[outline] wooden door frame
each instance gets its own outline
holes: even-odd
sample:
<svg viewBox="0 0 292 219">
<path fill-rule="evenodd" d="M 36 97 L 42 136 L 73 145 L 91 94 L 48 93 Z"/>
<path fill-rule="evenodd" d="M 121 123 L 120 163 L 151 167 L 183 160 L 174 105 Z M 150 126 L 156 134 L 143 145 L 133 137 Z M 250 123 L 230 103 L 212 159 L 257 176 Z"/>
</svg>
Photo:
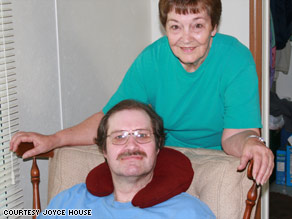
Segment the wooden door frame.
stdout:
<svg viewBox="0 0 292 219">
<path fill-rule="evenodd" d="M 259 80 L 259 88 L 261 108 L 263 124 L 262 135 L 269 143 L 269 129 L 268 125 L 269 121 L 269 90 L 270 92 L 269 83 L 269 56 L 270 52 L 269 41 L 269 31 L 270 27 L 269 22 L 270 16 L 269 14 L 270 6 L 268 1 L 258 0 L 249 0 L 250 8 L 250 48 L 251 51 L 256 64 L 256 68 Z M 264 217 L 267 218 L 269 217 L 269 184 L 267 183 L 261 188 L 261 192 L 257 210 L 255 217 L 256 219 Z"/>
<path fill-rule="evenodd" d="M 253 56 L 256 66 L 256 72 L 257 70 L 259 85 L 258 83 L 259 88 L 259 92 L 260 102 L 261 104 L 262 96 L 262 1 L 260 0 L 250 0 L 249 3 L 249 19 L 250 17 L 249 26 L 249 48 Z M 256 212 L 255 217 L 256 219 L 260 219 L 261 217 L 261 198 L 260 196 L 256 207 Z M 261 196 L 261 192 L 259 195 Z"/>
<path fill-rule="evenodd" d="M 249 44 L 250 50 L 253 56 L 255 61 L 257 74 L 258 74 L 259 84 L 260 99 L 261 99 L 262 89 L 262 37 L 262 1 L 260 0 L 250 0 L 250 6 L 249 4 L 250 10 L 250 18 L 249 33 L 250 31 L 249 38 Z"/>
</svg>

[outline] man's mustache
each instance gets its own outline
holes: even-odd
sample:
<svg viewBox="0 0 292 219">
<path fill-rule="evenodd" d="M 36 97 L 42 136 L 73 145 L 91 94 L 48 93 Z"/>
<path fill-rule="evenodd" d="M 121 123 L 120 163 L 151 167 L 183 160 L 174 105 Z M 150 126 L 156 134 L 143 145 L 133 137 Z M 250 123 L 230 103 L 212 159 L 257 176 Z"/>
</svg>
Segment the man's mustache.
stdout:
<svg viewBox="0 0 292 219">
<path fill-rule="evenodd" d="M 128 150 L 128 151 L 122 153 L 118 155 L 117 160 L 122 159 L 129 156 L 138 155 L 142 156 L 147 157 L 147 154 L 145 152 L 138 150 L 132 151 Z"/>
</svg>

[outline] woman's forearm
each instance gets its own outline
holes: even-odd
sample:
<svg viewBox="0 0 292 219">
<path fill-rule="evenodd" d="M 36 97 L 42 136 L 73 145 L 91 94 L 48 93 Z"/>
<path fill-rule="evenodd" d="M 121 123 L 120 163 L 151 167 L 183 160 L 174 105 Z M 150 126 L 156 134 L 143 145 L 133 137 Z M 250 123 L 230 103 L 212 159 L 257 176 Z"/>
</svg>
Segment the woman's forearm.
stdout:
<svg viewBox="0 0 292 219">
<path fill-rule="evenodd" d="M 243 148 L 244 145 L 248 139 L 249 136 L 254 135 L 260 135 L 259 129 L 228 129 L 224 130 L 222 138 L 222 147 L 225 153 L 231 155 L 238 157 L 240 157 L 242 156 Z"/>
<path fill-rule="evenodd" d="M 81 145 L 87 145 L 94 144 L 94 140 L 97 136 L 97 129 L 99 125 L 100 121 L 104 115 L 102 111 L 91 116 L 82 122 L 77 125 L 74 126 L 60 131 L 52 135 L 54 139 L 54 143 L 56 147 L 68 146 Z"/>
</svg>

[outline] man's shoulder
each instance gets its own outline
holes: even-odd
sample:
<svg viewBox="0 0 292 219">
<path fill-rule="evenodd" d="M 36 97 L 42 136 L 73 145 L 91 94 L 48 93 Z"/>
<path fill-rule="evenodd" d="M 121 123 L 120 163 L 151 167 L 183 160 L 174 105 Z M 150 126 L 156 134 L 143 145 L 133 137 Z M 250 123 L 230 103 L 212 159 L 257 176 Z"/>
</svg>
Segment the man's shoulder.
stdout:
<svg viewBox="0 0 292 219">
<path fill-rule="evenodd" d="M 86 184 L 84 183 L 81 183 L 77 184 L 73 186 L 72 187 L 65 190 L 60 193 L 77 193 L 75 192 L 80 193 L 85 192 L 87 191 Z"/>
<path fill-rule="evenodd" d="M 81 184 L 77 184 L 61 192 L 54 197 L 53 200 L 55 199 L 71 200 L 71 199 L 73 200 L 78 197 L 85 197 L 89 198 L 94 197 L 96 196 L 91 195 L 87 189 L 85 183 L 79 183 Z"/>
<path fill-rule="evenodd" d="M 89 203 L 99 203 L 101 200 L 101 198 L 93 195 L 87 190 L 86 185 L 85 183 L 81 183 L 75 185 L 70 188 L 63 191 L 56 195 L 50 202 L 48 206 L 49 209 L 62 208 L 66 209 L 69 208 L 82 208 Z"/>
<path fill-rule="evenodd" d="M 190 205 L 197 204 L 201 204 L 201 203 L 205 205 L 205 203 L 204 203 L 198 199 L 198 198 L 191 195 L 185 192 L 183 192 L 175 196 L 168 200 L 175 202 L 175 203 L 178 202 L 184 205 L 186 204 Z"/>
<path fill-rule="evenodd" d="M 158 207 L 171 209 L 172 212 L 173 210 L 173 215 L 177 213 L 182 216 L 183 215 L 184 215 L 190 218 L 215 218 L 214 214 L 213 213 L 208 206 L 197 198 L 187 193 L 183 192 L 160 204 L 156 206 Z"/>
</svg>

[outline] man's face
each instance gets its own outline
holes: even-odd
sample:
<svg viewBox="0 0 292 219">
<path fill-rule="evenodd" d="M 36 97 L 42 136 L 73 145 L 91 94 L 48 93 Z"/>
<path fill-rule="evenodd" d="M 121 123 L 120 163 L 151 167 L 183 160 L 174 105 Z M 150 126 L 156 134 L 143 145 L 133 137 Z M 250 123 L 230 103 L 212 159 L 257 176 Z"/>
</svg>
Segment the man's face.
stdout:
<svg viewBox="0 0 292 219">
<path fill-rule="evenodd" d="M 158 152 L 156 149 L 155 139 L 152 133 L 153 132 L 150 118 L 144 111 L 140 110 L 136 110 L 123 110 L 115 113 L 109 118 L 108 123 L 108 135 L 121 131 L 128 131 L 131 133 L 137 130 L 149 130 L 151 134 L 151 140 L 146 143 L 139 143 L 135 140 L 135 136 L 129 135 L 126 143 L 120 145 L 116 145 L 111 139 L 111 137 L 107 137 L 106 144 L 106 152 L 103 153 L 105 157 L 111 170 L 113 178 L 117 176 L 132 177 L 136 177 L 150 175 L 152 178 L 153 170 L 155 165 Z"/>
<path fill-rule="evenodd" d="M 166 32 L 169 42 L 171 49 L 175 56 L 179 59 L 183 66 L 187 71 L 191 71 L 195 70 L 191 67 L 194 67 L 193 63 L 197 63 L 197 67 L 203 62 L 207 55 L 212 42 L 211 36 L 215 36 L 217 28 L 213 29 L 210 17 L 204 9 L 200 13 L 192 14 L 194 13 L 184 14 L 177 14 L 174 9 L 168 13 L 167 17 L 166 28 Z"/>
</svg>

